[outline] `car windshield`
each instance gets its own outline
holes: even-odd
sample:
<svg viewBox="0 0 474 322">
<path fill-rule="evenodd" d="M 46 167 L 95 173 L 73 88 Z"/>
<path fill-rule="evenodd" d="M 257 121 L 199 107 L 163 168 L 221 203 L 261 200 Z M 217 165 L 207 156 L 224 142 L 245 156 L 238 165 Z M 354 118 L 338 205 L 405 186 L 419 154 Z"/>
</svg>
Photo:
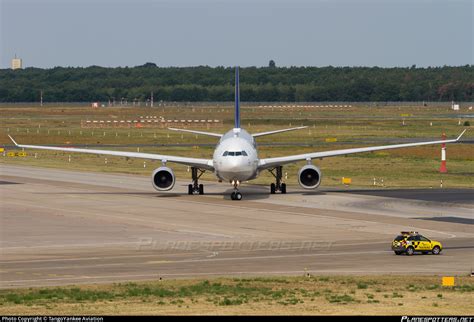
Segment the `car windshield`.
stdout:
<svg viewBox="0 0 474 322">
<path fill-rule="evenodd" d="M 398 235 L 395 239 L 395 241 L 400 241 L 404 239 L 406 237 L 402 235 Z"/>
</svg>

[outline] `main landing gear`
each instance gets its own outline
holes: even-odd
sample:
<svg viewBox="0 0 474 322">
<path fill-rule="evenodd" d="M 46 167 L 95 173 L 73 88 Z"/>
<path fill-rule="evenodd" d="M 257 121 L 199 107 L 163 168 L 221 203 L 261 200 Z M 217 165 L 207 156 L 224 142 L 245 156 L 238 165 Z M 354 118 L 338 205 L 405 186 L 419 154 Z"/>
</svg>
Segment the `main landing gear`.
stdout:
<svg viewBox="0 0 474 322">
<path fill-rule="evenodd" d="M 276 182 L 271 184 L 270 187 L 270 193 L 274 195 L 277 191 L 283 193 L 281 194 L 286 194 L 286 184 L 282 182 L 282 166 L 278 166 L 268 171 L 275 177 L 276 181 Z"/>
<path fill-rule="evenodd" d="M 232 183 L 234 187 L 234 191 L 231 194 L 231 199 L 234 200 L 242 200 L 242 194 L 238 191 L 238 187 L 240 184 L 241 183 L 237 180 L 233 180 Z"/>
<path fill-rule="evenodd" d="M 203 184 L 199 184 L 198 180 L 202 175 L 205 171 L 194 167 L 191 167 L 192 175 L 192 184 L 188 184 L 188 194 L 191 195 L 196 194 L 203 195 L 204 193 L 204 188 Z M 198 171 L 200 172 L 198 175 Z"/>
</svg>

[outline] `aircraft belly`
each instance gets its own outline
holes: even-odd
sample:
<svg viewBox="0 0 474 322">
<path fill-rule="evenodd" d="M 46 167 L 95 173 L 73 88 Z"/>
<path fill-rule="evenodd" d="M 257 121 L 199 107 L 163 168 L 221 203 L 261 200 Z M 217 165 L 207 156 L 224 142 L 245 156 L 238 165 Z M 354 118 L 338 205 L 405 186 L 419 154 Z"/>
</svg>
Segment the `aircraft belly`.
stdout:
<svg viewBox="0 0 474 322">
<path fill-rule="evenodd" d="M 244 171 L 219 171 L 216 173 L 219 178 L 226 181 L 230 181 L 234 180 L 243 181 L 249 180 L 255 178 L 255 171 L 251 170 L 248 170 Z"/>
</svg>

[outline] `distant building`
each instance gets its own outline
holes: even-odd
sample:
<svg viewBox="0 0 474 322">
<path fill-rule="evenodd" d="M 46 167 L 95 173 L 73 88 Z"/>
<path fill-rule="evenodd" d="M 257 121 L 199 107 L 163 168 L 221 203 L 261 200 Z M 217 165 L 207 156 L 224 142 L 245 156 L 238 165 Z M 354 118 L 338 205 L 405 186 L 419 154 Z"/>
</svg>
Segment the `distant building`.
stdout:
<svg viewBox="0 0 474 322">
<path fill-rule="evenodd" d="M 17 59 L 15 55 L 15 58 L 11 60 L 11 69 L 13 70 L 18 69 L 22 69 L 22 59 L 18 58 Z"/>
</svg>

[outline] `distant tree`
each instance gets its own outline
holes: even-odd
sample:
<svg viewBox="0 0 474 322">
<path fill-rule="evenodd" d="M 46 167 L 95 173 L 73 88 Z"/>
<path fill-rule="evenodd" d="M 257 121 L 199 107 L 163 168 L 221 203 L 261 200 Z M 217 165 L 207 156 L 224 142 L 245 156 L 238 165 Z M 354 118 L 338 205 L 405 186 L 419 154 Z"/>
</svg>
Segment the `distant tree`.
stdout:
<svg viewBox="0 0 474 322">
<path fill-rule="evenodd" d="M 136 66 L 139 67 L 143 67 L 147 68 L 148 67 L 157 67 L 157 66 L 156 64 L 151 62 L 148 62 L 140 66 Z"/>
<path fill-rule="evenodd" d="M 241 87 L 241 96 L 244 101 L 374 101 L 465 101 L 472 102 L 474 98 L 474 65 L 454 67 L 408 68 L 350 67 L 277 67 L 272 59 L 267 66 L 261 68 L 253 67 L 242 68 Z M 0 102 L 33 102 L 38 100 L 38 93 L 43 90 L 49 102 L 82 102 L 118 100 L 123 97 L 130 101 L 135 98 L 146 99 L 153 90 L 156 101 L 230 101 L 234 99 L 233 88 L 233 68 L 200 66 L 192 67 L 159 67 L 152 63 L 147 63 L 142 66 L 109 68 L 94 66 L 85 68 L 57 67 L 49 69 L 27 68 L 20 70 L 0 69 Z"/>
</svg>

